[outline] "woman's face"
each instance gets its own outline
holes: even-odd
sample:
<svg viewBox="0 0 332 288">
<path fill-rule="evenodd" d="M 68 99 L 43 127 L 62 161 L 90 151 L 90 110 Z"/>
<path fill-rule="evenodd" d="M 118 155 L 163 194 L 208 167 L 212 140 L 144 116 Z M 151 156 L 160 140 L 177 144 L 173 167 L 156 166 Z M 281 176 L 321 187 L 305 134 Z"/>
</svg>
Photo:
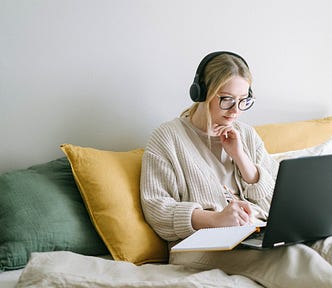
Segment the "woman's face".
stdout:
<svg viewBox="0 0 332 288">
<path fill-rule="evenodd" d="M 210 103 L 210 110 L 212 121 L 212 127 L 221 126 L 228 126 L 232 124 L 237 118 L 242 111 L 238 109 L 238 104 L 241 99 L 248 97 L 249 85 L 246 79 L 240 76 L 234 76 L 217 94 Z M 236 100 L 236 104 L 232 108 L 228 110 L 222 110 L 219 105 L 220 100 L 218 96 L 224 97 L 225 96 L 232 97 Z"/>
</svg>

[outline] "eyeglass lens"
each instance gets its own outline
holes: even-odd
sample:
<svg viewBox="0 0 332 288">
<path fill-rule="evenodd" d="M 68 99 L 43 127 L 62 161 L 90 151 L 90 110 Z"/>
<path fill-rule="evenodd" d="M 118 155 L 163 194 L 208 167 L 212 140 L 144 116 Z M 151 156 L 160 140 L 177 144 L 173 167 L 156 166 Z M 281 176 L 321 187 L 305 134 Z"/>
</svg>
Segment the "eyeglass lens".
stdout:
<svg viewBox="0 0 332 288">
<path fill-rule="evenodd" d="M 226 97 L 219 97 L 220 99 L 219 105 L 221 109 L 226 110 L 233 108 L 237 101 L 232 97 L 224 96 Z M 248 97 L 241 99 L 238 103 L 238 108 L 242 111 L 248 110 L 249 109 L 253 106 L 255 99 L 252 97 Z"/>
</svg>

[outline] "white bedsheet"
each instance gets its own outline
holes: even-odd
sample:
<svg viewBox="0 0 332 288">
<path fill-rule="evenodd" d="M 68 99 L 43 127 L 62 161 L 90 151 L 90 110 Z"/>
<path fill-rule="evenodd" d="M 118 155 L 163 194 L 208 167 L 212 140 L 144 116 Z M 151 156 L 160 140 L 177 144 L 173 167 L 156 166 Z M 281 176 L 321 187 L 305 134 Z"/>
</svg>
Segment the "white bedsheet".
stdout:
<svg viewBox="0 0 332 288">
<path fill-rule="evenodd" d="M 125 262 L 102 259 L 97 257 L 85 256 L 69 252 L 60 252 L 33 253 L 29 262 L 22 273 L 18 283 L 17 288 L 24 287 L 86 287 L 102 288 L 111 287 L 134 287 L 139 288 L 144 287 L 173 288 L 177 287 L 181 288 L 204 287 L 242 287 L 255 288 L 262 287 L 249 279 L 240 275 L 229 276 L 219 269 L 204 271 L 190 269 L 180 265 L 148 264 L 137 266 L 131 263 Z"/>
<path fill-rule="evenodd" d="M 17 283 L 20 276 L 23 270 L 24 269 L 19 269 L 21 270 L 17 270 L 2 272 L 0 272 L 0 288 L 14 288 Z"/>
</svg>

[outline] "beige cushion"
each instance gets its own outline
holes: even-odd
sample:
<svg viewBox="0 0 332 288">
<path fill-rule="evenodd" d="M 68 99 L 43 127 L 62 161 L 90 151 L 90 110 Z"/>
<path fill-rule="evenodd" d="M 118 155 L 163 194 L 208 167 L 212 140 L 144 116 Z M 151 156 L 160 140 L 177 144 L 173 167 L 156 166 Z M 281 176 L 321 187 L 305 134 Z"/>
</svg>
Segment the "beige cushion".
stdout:
<svg viewBox="0 0 332 288">
<path fill-rule="evenodd" d="M 303 157 L 314 156 L 327 155 L 332 154 L 332 136 L 329 140 L 319 145 L 307 148 L 298 150 L 294 150 L 283 152 L 272 154 L 271 155 L 273 158 L 279 162 L 283 161 L 282 160 L 294 158 Z"/>
<path fill-rule="evenodd" d="M 332 116 L 320 119 L 303 121 L 285 123 L 269 124 L 254 127 L 263 140 L 266 148 L 269 153 L 276 153 L 307 148 L 320 144 L 328 140 L 332 135 Z"/>
</svg>

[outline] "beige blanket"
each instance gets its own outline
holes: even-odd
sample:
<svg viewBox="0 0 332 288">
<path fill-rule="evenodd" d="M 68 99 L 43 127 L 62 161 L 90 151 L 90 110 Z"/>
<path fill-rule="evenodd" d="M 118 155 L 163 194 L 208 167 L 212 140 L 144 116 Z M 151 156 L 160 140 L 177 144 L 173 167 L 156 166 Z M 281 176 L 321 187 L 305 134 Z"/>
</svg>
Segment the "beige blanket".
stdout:
<svg viewBox="0 0 332 288">
<path fill-rule="evenodd" d="M 87 287 L 91 288 L 118 287 L 155 287 L 159 288 L 164 287 L 170 288 L 215 287 L 251 287 L 255 288 L 262 287 L 249 279 L 240 275 L 229 276 L 219 269 L 204 271 L 194 270 L 180 265 L 162 264 L 148 264 L 137 266 L 131 263 L 104 259 L 96 257 L 86 256 L 81 255 L 70 252 L 60 252 L 33 253 L 30 260 L 24 270 L 16 287 L 37 287 L 41 288 L 46 287 Z"/>
</svg>

